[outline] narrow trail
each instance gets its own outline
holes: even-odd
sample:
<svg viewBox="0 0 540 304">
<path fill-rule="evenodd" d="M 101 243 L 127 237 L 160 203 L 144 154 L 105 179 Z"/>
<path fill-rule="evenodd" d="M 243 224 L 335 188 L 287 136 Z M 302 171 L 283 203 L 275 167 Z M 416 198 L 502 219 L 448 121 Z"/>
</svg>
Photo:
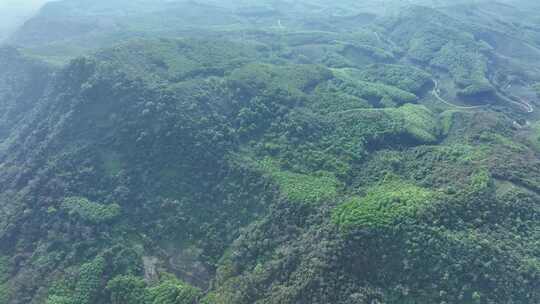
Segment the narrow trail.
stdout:
<svg viewBox="0 0 540 304">
<path fill-rule="evenodd" d="M 454 108 L 466 110 L 470 110 L 479 109 L 487 107 L 487 105 L 471 106 L 462 106 L 454 104 L 444 99 L 440 95 L 439 84 L 437 80 L 433 78 L 434 87 L 431 93 L 437 100 L 449 106 Z M 534 108 L 532 104 L 522 98 L 515 96 L 511 96 L 520 101 L 513 100 L 507 97 L 501 91 L 500 97 L 504 99 L 508 102 L 517 105 L 521 108 L 527 113 L 534 113 Z M 377 31 L 373 31 L 374 34 L 379 43 L 384 43 Z M 341 114 L 356 111 L 361 109 L 354 109 L 350 110 L 345 111 L 332 113 L 333 114 Z M 388 39 L 387 42 L 391 44 L 393 48 L 397 48 L 397 46 L 392 40 Z"/>
<path fill-rule="evenodd" d="M 282 25 L 281 19 L 278 19 L 278 28 L 282 30 L 286 28 Z"/>
<path fill-rule="evenodd" d="M 505 92 L 501 89 L 497 89 L 497 93 L 498 97 L 504 100 L 509 103 L 517 105 L 519 107 L 524 110 L 524 112 L 528 113 L 532 113 L 534 112 L 534 108 L 532 104 L 522 98 Z M 511 84 L 505 85 L 505 89 L 509 89 L 511 86 Z"/>
<path fill-rule="evenodd" d="M 192 263 L 194 262 L 180 263 L 176 261 L 174 257 L 169 257 L 167 261 L 172 268 L 176 271 L 182 274 L 183 277 L 188 279 L 192 282 L 191 283 L 199 287 L 205 286 L 207 287 L 208 286 L 208 282 L 204 279 L 200 277 L 201 274 L 194 273 L 193 270 L 189 271 L 189 269 L 186 269 L 186 265 L 194 264 Z M 199 262 L 194 263 L 199 265 Z"/>
<path fill-rule="evenodd" d="M 384 41 L 382 40 L 378 32 L 377 31 L 373 31 L 374 34 L 379 43 L 384 44 L 385 42 L 389 44 L 391 44 L 389 45 L 395 49 L 400 49 L 394 41 L 392 41 L 388 36 L 387 39 Z"/>
<path fill-rule="evenodd" d="M 158 276 L 155 270 L 157 266 L 160 262 L 165 262 L 168 267 L 175 272 L 180 275 L 183 279 L 196 286 L 200 288 L 204 288 L 208 287 L 208 280 L 200 275 L 204 276 L 205 270 L 198 274 L 185 268 L 198 263 L 197 261 L 184 261 L 184 263 L 179 262 L 176 257 L 172 255 L 162 248 L 157 248 L 158 257 L 146 257 L 146 261 L 152 262 L 145 265 L 149 266 L 148 271 L 145 267 L 145 277 L 147 270 L 149 275 L 154 271 L 156 273 L 153 279 L 150 275 L 147 281 L 155 281 Z"/>
<path fill-rule="evenodd" d="M 519 97 L 515 96 L 513 96 L 519 99 L 519 101 L 520 102 L 511 100 L 512 103 L 517 105 L 521 107 L 528 113 L 533 113 L 534 111 L 534 107 L 527 101 Z"/>
<path fill-rule="evenodd" d="M 439 93 L 439 84 L 437 80 L 436 79 L 432 79 L 432 80 L 435 85 L 432 91 L 432 94 L 441 102 L 449 106 L 460 109 L 469 110 L 478 109 L 486 107 L 486 105 L 472 106 L 462 106 L 456 105 L 447 101 L 440 96 Z"/>
<path fill-rule="evenodd" d="M 375 33 L 376 38 L 380 44 L 381 42 L 382 44 L 382 41 L 379 34 L 377 33 L 379 32 L 373 31 L 374 35 Z"/>
</svg>

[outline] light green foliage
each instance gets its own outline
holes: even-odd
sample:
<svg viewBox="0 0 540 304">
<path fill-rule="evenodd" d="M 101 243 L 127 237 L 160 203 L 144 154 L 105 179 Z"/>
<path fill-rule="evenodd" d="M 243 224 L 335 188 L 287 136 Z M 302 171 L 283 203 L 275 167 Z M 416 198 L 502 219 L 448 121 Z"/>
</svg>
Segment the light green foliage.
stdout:
<svg viewBox="0 0 540 304">
<path fill-rule="evenodd" d="M 101 154 L 101 158 L 103 162 L 103 167 L 105 171 L 108 175 L 113 176 L 117 175 L 124 167 L 124 163 L 123 162 L 118 154 L 112 151 L 103 151 Z"/>
<path fill-rule="evenodd" d="M 432 142 L 436 141 L 439 134 L 439 130 L 438 121 L 433 112 L 424 106 L 420 106 L 411 104 L 407 104 L 397 109 L 390 109 L 388 110 L 393 119 L 397 121 L 404 119 L 404 129 L 415 138 L 423 142 Z"/>
<path fill-rule="evenodd" d="M 49 289 L 48 293 L 47 304 L 92 304 L 96 302 L 97 297 L 102 291 L 102 284 L 103 274 L 105 270 L 105 260 L 101 257 L 97 257 L 92 261 L 84 264 L 80 267 L 76 277 L 72 279 L 66 278 L 54 282 Z"/>
<path fill-rule="evenodd" d="M 366 108 L 373 108 L 368 101 L 353 95 L 329 89 L 328 87 L 322 86 L 318 86 L 316 91 L 308 106 L 315 112 L 323 114 L 329 114 L 353 109 Z"/>
<path fill-rule="evenodd" d="M 81 197 L 69 197 L 65 198 L 61 205 L 61 208 L 66 211 L 72 216 L 77 216 L 87 221 L 94 223 L 98 223 L 107 222 L 112 220 L 116 218 L 120 213 L 120 206 L 116 204 L 105 205 L 89 201 L 88 199 Z"/>
<path fill-rule="evenodd" d="M 95 302 L 96 297 L 101 291 L 101 284 L 103 276 L 105 269 L 105 262 L 102 257 L 97 257 L 93 261 L 82 265 L 79 271 L 79 277 L 74 291 L 73 304 L 91 304 Z"/>
<path fill-rule="evenodd" d="M 8 287 L 6 283 L 2 283 L 4 284 L 0 284 L 0 303 L 7 303 L 7 302 L 9 298 L 9 291 Z"/>
<path fill-rule="evenodd" d="M 8 278 L 9 280 L 9 262 L 8 257 L 4 256 L 0 256 L 0 303 L 7 303 L 9 298 L 9 289 L 7 283 Z"/>
<path fill-rule="evenodd" d="M 158 284 L 149 288 L 147 292 L 148 296 L 148 304 L 196 304 L 198 300 L 202 297 L 202 292 L 198 289 L 188 285 L 180 281 L 173 276 L 165 276 Z"/>
<path fill-rule="evenodd" d="M 9 261 L 8 257 L 0 255 L 0 283 L 1 283 L 5 282 L 8 278 L 8 267 Z"/>
<path fill-rule="evenodd" d="M 74 303 L 73 299 L 67 296 L 63 296 L 53 295 L 47 299 L 46 304 L 74 304 Z"/>
<path fill-rule="evenodd" d="M 456 117 L 457 116 L 459 115 L 460 111 L 456 110 L 447 110 L 440 114 L 441 128 L 441 134 L 445 136 L 449 135 L 451 130 L 455 123 Z"/>
<path fill-rule="evenodd" d="M 311 204 L 315 204 L 333 200 L 337 196 L 338 192 L 339 183 L 334 175 L 328 172 L 320 172 L 309 174 L 304 174 L 281 170 L 276 162 L 268 158 L 266 158 L 257 165 L 277 183 L 282 194 L 288 199 L 295 202 Z"/>
<path fill-rule="evenodd" d="M 412 66 L 385 64 L 375 64 L 367 67 L 367 68 L 359 70 L 348 70 L 352 73 L 354 73 L 357 78 L 370 82 L 380 82 L 387 85 L 394 86 L 398 88 L 415 94 L 419 93 L 424 86 L 430 83 L 430 75 L 427 73 L 419 69 Z"/>
<path fill-rule="evenodd" d="M 109 291 L 110 295 L 111 304 L 146 304 L 147 294 L 147 286 L 143 279 L 141 278 L 130 275 L 125 276 L 118 276 L 109 281 L 107 285 L 107 290 Z"/>
<path fill-rule="evenodd" d="M 489 131 L 484 131 L 479 135 L 478 139 L 481 141 L 494 146 L 502 146 L 510 149 L 516 152 L 524 152 L 527 148 L 526 146 L 512 139 L 502 135 Z"/>
<path fill-rule="evenodd" d="M 533 86 L 534 91 L 535 91 L 538 98 L 540 98 L 540 81 L 539 83 L 535 83 Z"/>
<path fill-rule="evenodd" d="M 477 172 L 471 177 L 471 190 L 476 191 L 480 191 L 488 189 L 492 184 L 492 179 L 490 174 L 488 170 L 484 169 L 482 169 Z"/>
<path fill-rule="evenodd" d="M 74 304 L 74 294 L 73 290 L 74 290 L 76 284 L 76 280 L 72 280 L 66 278 L 60 279 L 52 283 L 48 290 L 48 296 L 45 304 Z"/>
<path fill-rule="evenodd" d="M 368 30 L 367 29 L 357 28 L 352 34 L 351 32 L 351 37 L 355 42 L 360 43 L 364 45 L 370 45 L 383 48 L 385 46 L 387 46 L 378 38 L 380 38 L 372 29 Z"/>
<path fill-rule="evenodd" d="M 340 90 L 346 93 L 369 101 L 377 106 L 388 107 L 392 107 L 403 104 L 415 102 L 418 98 L 415 94 L 408 92 L 397 87 L 375 82 L 368 82 L 361 79 L 362 75 L 358 75 L 359 71 L 355 69 L 346 68 L 348 69 L 334 69 L 333 71 L 335 76 L 344 82 L 339 87 Z"/>
<path fill-rule="evenodd" d="M 439 130 L 438 121 L 436 117 L 427 107 L 419 105 L 407 104 L 398 108 L 378 109 L 365 109 L 346 111 L 342 113 L 338 113 L 335 118 L 337 124 L 340 129 L 340 135 L 350 139 L 351 142 L 356 141 L 359 143 L 366 141 L 376 141 L 392 138 L 394 141 L 406 143 L 411 140 L 428 143 L 436 141 L 439 135 Z"/>
<path fill-rule="evenodd" d="M 472 297 L 473 303 L 477 304 L 482 303 L 482 297 L 480 293 L 475 291 L 474 293 L 473 291 Z"/>
<path fill-rule="evenodd" d="M 351 44 L 346 44 L 343 48 L 342 54 L 350 60 L 354 62 L 358 65 L 360 65 L 370 61 L 387 62 L 393 60 L 394 58 L 393 54 L 381 48 L 375 46 L 359 43 L 355 43 Z"/>
<path fill-rule="evenodd" d="M 110 294 L 111 304 L 196 304 L 202 296 L 202 292 L 198 289 L 187 284 L 179 280 L 174 276 L 169 274 L 161 274 L 161 280 L 153 285 L 148 286 L 142 278 L 129 275 L 127 276 L 118 276 L 109 281 L 107 285 L 107 289 Z"/>
<path fill-rule="evenodd" d="M 535 149 L 540 150 L 540 121 L 536 122 L 531 126 L 531 128 L 528 134 L 528 140 Z"/>
<path fill-rule="evenodd" d="M 291 65 L 279 66 L 267 64 L 250 64 L 232 72 L 228 79 L 235 87 L 245 90 L 249 94 L 253 94 L 262 90 L 267 90 L 271 92 L 277 90 L 282 90 L 294 95 L 300 95 L 307 90 L 314 87 L 321 82 L 332 77 L 330 70 L 321 66 L 311 65 Z"/>
<path fill-rule="evenodd" d="M 408 218 L 415 218 L 429 203 L 435 196 L 434 192 L 428 189 L 422 188 L 408 182 L 396 180 L 389 180 L 370 188 L 366 191 L 366 195 L 360 198 L 354 198 L 335 209 L 333 216 L 334 221 L 342 228 L 346 229 L 359 228 L 390 228 L 395 224 Z"/>
<path fill-rule="evenodd" d="M 484 146 L 464 144 L 453 144 L 449 145 L 443 145 L 435 147 L 437 154 L 444 159 L 448 159 L 453 162 L 456 162 L 456 164 L 461 164 L 482 163 L 486 158 L 490 152 L 488 148 Z"/>
</svg>

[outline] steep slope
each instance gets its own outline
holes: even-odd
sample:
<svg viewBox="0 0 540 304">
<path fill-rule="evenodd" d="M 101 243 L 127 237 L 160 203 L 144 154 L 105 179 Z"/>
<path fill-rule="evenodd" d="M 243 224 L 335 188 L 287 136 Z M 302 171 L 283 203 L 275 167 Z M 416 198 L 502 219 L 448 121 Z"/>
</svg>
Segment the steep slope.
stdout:
<svg viewBox="0 0 540 304">
<path fill-rule="evenodd" d="M 8 47 L 2 47 L 0 50 L 0 69 L 2 72 L 0 76 L 0 142 L 4 141 L 10 136 L 12 129 L 23 123 L 23 119 L 32 109 L 37 104 L 39 99 L 44 95 L 47 84 L 52 73 L 51 69 L 43 63 L 22 56 L 16 49 Z M 4 147 L 2 145 L 0 152 Z"/>
</svg>

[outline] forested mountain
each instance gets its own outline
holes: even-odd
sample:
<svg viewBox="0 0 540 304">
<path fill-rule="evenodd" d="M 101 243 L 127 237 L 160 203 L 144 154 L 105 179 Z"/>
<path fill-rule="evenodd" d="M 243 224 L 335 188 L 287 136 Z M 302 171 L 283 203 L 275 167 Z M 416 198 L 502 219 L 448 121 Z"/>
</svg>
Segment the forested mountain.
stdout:
<svg viewBox="0 0 540 304">
<path fill-rule="evenodd" d="M 61 0 L 48 3 L 0 46 L 0 304 L 323 304 L 540 303 L 540 104 L 540 19 L 535 1 L 405 1 L 242 0 L 169 1 L 165 0 Z"/>
</svg>

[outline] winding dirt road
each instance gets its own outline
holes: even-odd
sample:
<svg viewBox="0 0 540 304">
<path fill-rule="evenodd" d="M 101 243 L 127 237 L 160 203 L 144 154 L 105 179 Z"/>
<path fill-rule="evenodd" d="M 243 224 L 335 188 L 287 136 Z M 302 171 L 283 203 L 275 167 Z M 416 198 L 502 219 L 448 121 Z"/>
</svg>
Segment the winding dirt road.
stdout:
<svg viewBox="0 0 540 304">
<path fill-rule="evenodd" d="M 436 79 L 432 78 L 432 82 L 434 83 L 434 87 L 431 93 L 435 96 L 437 100 L 451 107 L 459 109 L 467 110 L 471 110 L 483 108 L 488 105 L 468 106 L 462 106 L 454 104 L 444 99 L 440 95 L 439 84 Z M 518 105 L 521 108 L 527 113 L 534 113 L 534 107 L 527 101 L 522 98 L 516 96 L 512 96 L 520 101 L 516 101 L 507 97 L 501 92 L 500 96 L 508 102 Z M 373 31 L 374 34 L 379 43 L 383 43 L 382 39 L 377 31 Z M 397 48 L 397 45 L 390 39 L 386 40 L 394 47 Z M 359 109 L 351 109 L 353 110 L 342 111 L 345 112 L 354 111 Z"/>
<path fill-rule="evenodd" d="M 497 95 L 504 100 L 509 103 L 514 104 L 521 108 L 524 112 L 529 113 L 533 113 L 534 111 L 534 107 L 527 101 L 520 97 L 505 92 L 501 89 L 497 89 Z M 505 89 L 511 88 L 509 84 Z"/>
<path fill-rule="evenodd" d="M 439 101 L 447 105 L 455 108 L 468 110 L 481 108 L 486 107 L 485 105 L 473 106 L 462 106 L 456 105 L 447 101 L 440 96 L 439 93 L 439 85 L 437 80 L 436 79 L 432 79 L 434 86 L 432 93 Z"/>
<path fill-rule="evenodd" d="M 534 108 L 530 103 L 523 99 L 518 97 L 515 98 L 517 98 L 521 101 L 517 102 L 519 101 L 510 101 L 513 103 L 518 105 L 524 109 L 527 113 L 532 113 L 534 112 Z"/>
</svg>

